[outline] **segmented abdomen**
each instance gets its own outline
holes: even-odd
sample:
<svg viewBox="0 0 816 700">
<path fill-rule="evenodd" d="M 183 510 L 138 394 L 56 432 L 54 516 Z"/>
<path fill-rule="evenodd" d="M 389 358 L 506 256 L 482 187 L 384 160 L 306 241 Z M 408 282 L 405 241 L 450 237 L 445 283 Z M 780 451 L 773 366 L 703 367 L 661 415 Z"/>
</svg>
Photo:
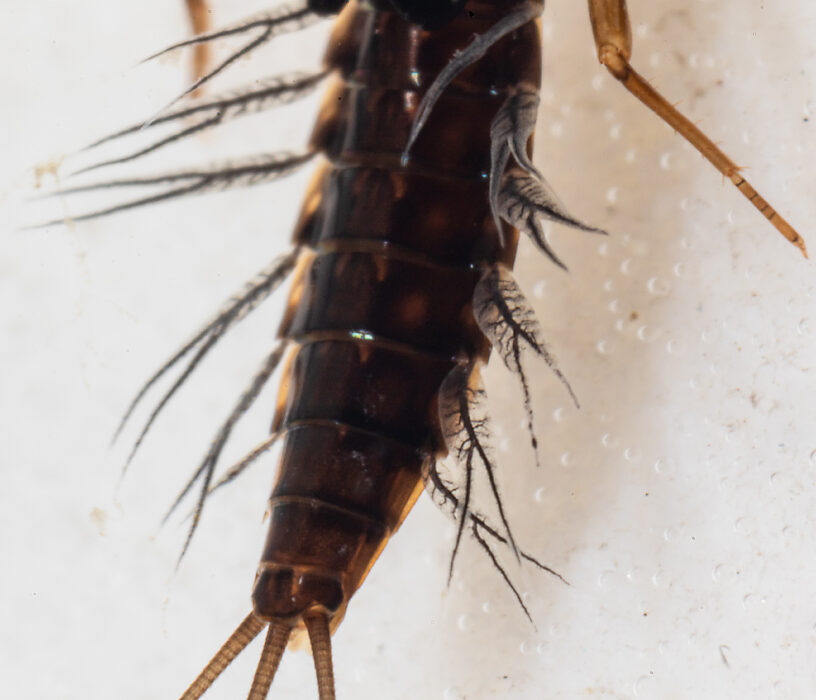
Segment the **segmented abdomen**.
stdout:
<svg viewBox="0 0 816 700">
<path fill-rule="evenodd" d="M 521 86 L 537 91 L 540 81 L 540 42 L 538 25 L 531 21 L 493 45 L 484 59 L 461 73 L 439 99 L 405 163 L 401 162 L 421 96 L 455 53 L 517 6 L 518 2 L 473 2 L 447 26 L 429 33 L 394 12 L 351 3 L 337 20 L 325 62 L 336 74 L 325 96 L 311 144 L 327 158 L 312 181 L 295 234 L 295 243 L 303 250 L 280 335 L 295 344 L 281 390 L 273 429 L 285 434 L 280 471 L 271 498 L 271 525 L 254 592 L 256 613 L 266 618 L 295 618 L 316 604 L 332 611 L 344 606 L 420 493 L 425 469 L 445 449 L 436 401 L 442 382 L 455 366 L 488 359 L 490 344 L 474 320 L 473 293 L 484 272 L 496 262 L 513 265 L 518 234 L 506 227 L 502 246 L 490 208 L 488 189 L 491 150 L 490 125 L 501 105 Z"/>
</svg>

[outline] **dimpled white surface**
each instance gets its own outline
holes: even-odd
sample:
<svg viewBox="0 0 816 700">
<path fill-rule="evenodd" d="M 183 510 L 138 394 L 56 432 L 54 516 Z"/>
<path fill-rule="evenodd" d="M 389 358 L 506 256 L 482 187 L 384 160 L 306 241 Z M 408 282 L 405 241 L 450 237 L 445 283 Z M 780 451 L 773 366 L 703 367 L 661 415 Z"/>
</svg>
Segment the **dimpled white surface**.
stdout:
<svg viewBox="0 0 816 700">
<path fill-rule="evenodd" d="M 517 382 L 494 360 L 486 373 L 502 491 L 518 543 L 569 579 L 570 586 L 503 556 L 537 624 L 531 627 L 482 553 L 471 542 L 462 551 L 451 588 L 444 588 L 454 528 L 424 497 L 355 598 L 333 643 L 340 699 L 421 698 L 445 700 L 615 698 L 805 700 L 816 692 L 816 560 L 814 399 L 814 269 L 695 153 L 605 74 L 594 58 L 584 2 L 550 0 L 543 16 L 546 65 L 535 161 L 573 214 L 610 232 L 608 239 L 551 226 L 551 242 L 571 270 L 565 275 L 524 242 L 515 272 L 582 406 L 579 411 L 546 368 L 530 363 L 542 467 L 533 466 Z M 0 235 L 3 487 L 0 491 L 2 696 L 23 700 L 176 698 L 245 613 L 264 529 L 262 516 L 275 464 L 268 459 L 210 504 L 185 562 L 173 573 L 186 527 L 174 519 L 157 534 L 159 520 L 273 338 L 279 306 L 275 301 L 241 326 L 175 401 L 117 490 L 126 445 L 106 446 L 129 397 L 150 372 L 247 278 L 285 248 L 308 173 L 281 183 L 181 202 L 87 224 Z M 633 0 L 634 64 L 747 169 L 747 176 L 816 249 L 814 110 L 816 7 L 808 2 Z M 137 60 L 187 32 L 180 2 L 109 3 L 44 1 L 8 7 L 0 32 L 3 61 L 2 228 L 81 210 L 71 199 L 20 207 L 28 166 L 53 160 L 107 132 L 150 115 L 185 85 L 184 63 L 168 62 L 128 70 Z M 223 156 L 296 147 L 307 138 L 317 98 L 235 124 L 225 135 L 203 137 L 140 167 L 161 169 Z M 320 62 L 322 32 L 295 35 L 239 66 L 221 87 Z M 310 657 L 289 653 L 270 698 L 317 698 Z M 227 464 L 266 434 L 275 392 L 269 391 L 224 454 Z M 256 644 L 212 688 L 210 699 L 244 697 L 259 651 Z M 265 5 L 214 2 L 217 20 L 232 20 Z"/>
</svg>

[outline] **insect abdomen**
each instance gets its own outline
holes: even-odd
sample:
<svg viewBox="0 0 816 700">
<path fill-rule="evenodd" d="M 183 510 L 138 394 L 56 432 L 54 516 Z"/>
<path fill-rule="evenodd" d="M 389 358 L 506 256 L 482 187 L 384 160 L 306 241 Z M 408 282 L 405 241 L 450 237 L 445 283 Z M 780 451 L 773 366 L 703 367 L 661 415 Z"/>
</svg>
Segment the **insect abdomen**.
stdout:
<svg viewBox="0 0 816 700">
<path fill-rule="evenodd" d="M 313 181 L 295 235 L 296 244 L 310 249 L 301 259 L 280 335 L 297 345 L 286 374 L 273 429 L 285 434 L 279 476 L 271 497 L 271 525 L 254 594 L 256 613 L 263 618 L 292 619 L 317 606 L 332 613 L 345 605 L 420 492 L 428 462 L 445 450 L 437 407 L 440 385 L 455 366 L 487 357 L 491 345 L 474 320 L 472 295 L 485 270 L 496 262 L 512 265 L 518 235 L 508 227 L 502 247 L 489 207 L 490 125 L 500 107 L 521 83 L 537 90 L 540 75 L 539 29 L 532 21 L 495 44 L 484 59 L 461 74 L 439 100 L 407 163 L 401 160 L 422 94 L 455 53 L 518 4 L 471 2 L 457 18 L 440 30 L 428 33 L 396 13 L 350 4 L 337 22 L 326 60 L 337 76 L 326 94 L 311 144 L 328 159 Z"/>
</svg>

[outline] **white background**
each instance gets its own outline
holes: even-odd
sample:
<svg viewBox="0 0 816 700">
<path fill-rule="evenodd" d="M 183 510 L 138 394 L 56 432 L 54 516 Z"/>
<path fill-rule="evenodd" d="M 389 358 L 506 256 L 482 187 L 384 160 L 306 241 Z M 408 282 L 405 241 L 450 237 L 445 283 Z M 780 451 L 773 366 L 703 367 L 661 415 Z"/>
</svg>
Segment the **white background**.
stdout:
<svg viewBox="0 0 816 700">
<path fill-rule="evenodd" d="M 566 576 L 572 586 L 505 562 L 524 590 L 538 628 L 531 628 L 477 547 L 465 547 L 451 589 L 444 589 L 452 528 L 424 497 L 358 593 L 334 641 L 339 698 L 717 698 L 812 698 L 816 685 L 813 375 L 816 366 L 813 269 L 712 169 L 596 66 L 584 3 L 552 0 L 545 11 L 545 82 L 535 161 L 575 215 L 611 231 L 608 241 L 553 227 L 552 242 L 572 271 L 564 275 L 529 246 L 522 247 L 516 271 L 583 406 L 579 412 L 546 370 L 533 372 L 543 467 L 532 465 L 516 383 L 495 363 L 487 374 L 505 499 L 519 543 Z M 0 607 L 2 696 L 20 699 L 175 698 L 249 609 L 249 592 L 263 534 L 262 515 L 275 463 L 270 458 L 208 505 L 202 526 L 180 571 L 173 573 L 185 526 L 174 519 L 157 534 L 159 520 L 275 335 L 275 303 L 244 324 L 172 406 L 118 490 L 119 466 L 132 433 L 112 451 L 106 446 L 122 411 L 142 380 L 228 296 L 286 245 L 307 173 L 275 185 L 172 204 L 84 225 L 20 232 L 13 228 L 52 215 L 77 214 L 85 204 L 72 199 L 22 206 L 34 164 L 49 162 L 109 131 L 150 115 L 186 84 L 184 61 L 130 69 L 138 59 L 186 34 L 181 2 L 40 1 L 7 7 L 0 31 L 3 80 L 0 265 L 0 444 L 4 477 L 0 497 Z M 748 169 L 748 178 L 803 234 L 816 254 L 813 129 L 816 11 L 809 2 L 634 0 L 635 64 Z M 241 122 L 223 137 L 205 136 L 139 167 L 143 172 L 233 153 L 295 148 L 306 139 L 315 108 L 315 101 Z M 320 31 L 292 37 L 240 66 L 221 86 L 319 62 Z M 289 653 L 270 697 L 316 698 L 308 654 Z M 225 465 L 266 435 L 273 395 L 268 392 L 225 454 Z M 245 695 L 259 648 L 253 646 L 207 697 L 234 698 Z M 241 17 L 260 5 L 220 2 L 214 6 L 219 22 Z"/>
</svg>

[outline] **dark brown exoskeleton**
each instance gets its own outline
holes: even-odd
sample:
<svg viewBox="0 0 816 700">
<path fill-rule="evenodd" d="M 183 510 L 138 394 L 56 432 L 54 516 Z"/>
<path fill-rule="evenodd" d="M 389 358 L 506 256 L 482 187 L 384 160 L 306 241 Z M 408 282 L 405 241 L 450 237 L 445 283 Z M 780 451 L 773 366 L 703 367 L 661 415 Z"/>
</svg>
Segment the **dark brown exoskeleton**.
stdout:
<svg viewBox="0 0 816 700">
<path fill-rule="evenodd" d="M 474 371 L 497 343 L 511 366 L 520 370 L 519 350 L 526 345 L 547 356 L 510 275 L 519 234 L 506 224 L 498 231 L 499 216 L 521 222 L 543 212 L 585 229 L 556 207 L 528 160 L 527 149 L 536 114 L 541 62 L 537 3 L 471 1 L 431 32 L 387 5 L 349 4 L 335 25 L 324 65 L 333 73 L 310 144 L 324 159 L 307 193 L 294 238 L 300 254 L 280 336 L 292 346 L 272 431 L 283 440 L 280 470 L 270 500 L 270 526 L 253 593 L 253 611 L 184 697 L 197 697 L 225 664 L 268 623 L 267 640 L 250 697 L 264 697 L 292 628 L 305 625 L 311 637 L 321 698 L 333 697 L 329 637 L 353 595 L 427 483 L 459 512 L 460 532 L 467 526 L 489 552 L 489 539 L 515 547 L 501 504 L 486 441 L 486 420 L 474 408 L 479 391 Z M 495 528 L 470 509 L 470 488 L 477 464 L 487 473 L 502 523 Z M 424 94 L 457 54 L 469 59 L 436 100 L 419 135 L 411 137 Z M 450 448 L 461 462 L 465 479 L 461 504 L 437 472 L 434 462 Z M 474 36 L 483 38 L 482 61 L 467 53 Z M 518 160 L 502 179 L 511 154 Z M 547 248 L 535 224 L 529 231 Z"/>
<path fill-rule="evenodd" d="M 276 440 L 283 442 L 279 473 L 269 501 L 269 529 L 252 595 L 253 609 L 182 697 L 197 698 L 264 627 L 269 628 L 249 699 L 265 698 L 291 633 L 305 628 L 312 642 L 321 700 L 334 698 L 330 637 L 377 557 L 425 487 L 450 510 L 458 525 L 451 570 L 464 533 L 474 536 L 527 614 L 524 603 L 493 551 L 497 546 L 550 571 L 516 545 L 500 499 L 478 371 L 493 347 L 520 380 L 534 449 L 532 409 L 522 358 L 525 351 L 543 358 L 569 390 L 540 336 L 537 323 L 511 275 L 520 230 L 562 268 L 543 234 L 542 218 L 599 234 L 568 214 L 529 159 L 541 75 L 540 0 L 308 0 L 178 44 L 201 46 L 222 36 L 257 33 L 253 40 L 197 80 L 188 93 L 262 42 L 342 9 L 330 39 L 323 72 L 268 80 L 234 93 L 168 108 L 149 124 L 185 122 L 180 131 L 132 154 L 84 170 L 125 162 L 243 112 L 296 99 L 328 76 L 330 80 L 307 153 L 270 156 L 154 177 L 112 181 L 103 186 L 165 184 L 167 191 L 75 219 L 79 220 L 206 189 L 263 181 L 285 174 L 317 155 L 322 159 L 305 199 L 294 237 L 294 251 L 271 265 L 150 379 L 128 410 L 124 420 L 158 379 L 188 356 L 187 365 L 149 417 L 134 451 L 165 404 L 223 335 L 294 273 L 280 338 L 214 440 L 206 456 L 173 507 L 200 481 L 200 492 L 190 533 L 196 529 L 207 494 L 235 477 Z M 589 0 L 599 57 L 621 82 L 700 148 L 792 242 L 802 246 L 797 234 L 751 188 L 731 162 L 629 67 L 630 35 L 624 0 Z M 232 430 L 285 356 L 286 365 L 271 436 L 213 485 L 217 460 Z M 494 519 L 475 510 L 472 500 L 475 478 L 485 478 L 495 504 Z M 453 474 L 442 474 L 436 463 L 446 453 L 454 464 Z M 139 125 L 102 141 L 140 131 Z"/>
<path fill-rule="evenodd" d="M 340 2 L 323 0 L 285 7 L 181 44 L 200 46 L 213 38 L 256 31 L 260 34 L 195 82 L 185 96 L 260 43 L 281 32 L 298 29 L 344 5 L 330 38 L 322 73 L 274 78 L 224 96 L 208 97 L 165 109 L 148 126 L 183 123 L 180 130 L 132 154 L 86 167 L 81 172 L 128 161 L 241 113 L 298 98 L 327 76 L 331 79 L 306 154 L 266 156 L 216 167 L 104 183 L 105 187 L 165 184 L 167 191 L 84 216 L 79 220 L 193 192 L 275 178 L 319 155 L 321 162 L 306 195 L 290 254 L 275 262 L 151 378 L 126 412 L 123 423 L 157 380 L 188 355 L 186 368 L 153 410 L 132 451 L 131 458 L 162 408 L 223 334 L 293 273 L 288 307 L 279 334 L 281 343 L 268 355 L 174 506 L 200 481 L 200 492 L 187 543 L 197 526 L 207 494 L 233 478 L 276 440 L 283 442 L 280 469 L 269 503 L 269 530 L 253 590 L 253 610 L 182 697 L 196 699 L 265 626 L 268 633 L 249 698 L 264 698 L 291 633 L 305 627 L 312 642 L 321 700 L 334 697 L 330 636 L 341 620 L 351 597 L 426 486 L 459 523 L 450 571 L 464 533 L 472 534 L 529 616 L 521 597 L 493 551 L 500 546 L 546 570 L 552 571 L 516 546 L 500 498 L 477 370 L 494 347 L 521 379 L 533 447 L 531 404 L 521 351 L 536 353 L 565 381 L 539 336 L 536 320 L 511 276 L 520 228 L 559 266 L 543 235 L 541 217 L 600 234 L 569 216 L 528 159 L 541 79 L 540 0 L 489 0 Z M 229 434 L 283 358 L 287 359 L 271 436 L 213 486 L 214 468 Z M 495 522 L 474 508 L 472 496 L 475 478 L 485 478 L 495 503 Z M 450 452 L 456 473 L 442 475 L 435 462 Z M 144 130 L 138 125 L 97 143 Z"/>
</svg>

